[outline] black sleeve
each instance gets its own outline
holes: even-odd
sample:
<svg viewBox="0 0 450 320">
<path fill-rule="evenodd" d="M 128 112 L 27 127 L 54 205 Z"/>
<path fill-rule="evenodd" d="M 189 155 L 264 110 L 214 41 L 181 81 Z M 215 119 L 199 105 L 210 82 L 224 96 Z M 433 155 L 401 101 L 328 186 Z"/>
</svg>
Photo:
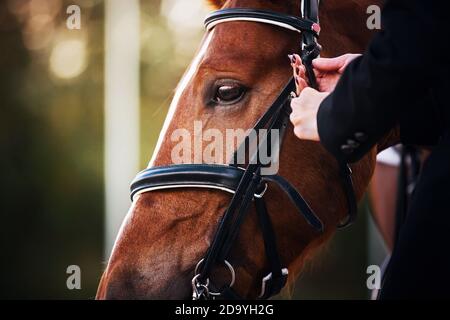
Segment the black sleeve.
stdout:
<svg viewBox="0 0 450 320">
<path fill-rule="evenodd" d="M 432 80 L 436 77 L 434 64 L 439 60 L 446 61 L 445 57 L 441 56 L 444 51 L 438 38 L 444 33 L 439 10 L 445 11 L 445 3 L 434 0 L 392 0 L 387 2 L 383 11 L 383 30 L 375 35 L 363 56 L 356 59 L 347 68 L 333 92 L 321 104 L 317 117 L 319 134 L 322 143 L 339 161 L 350 162 L 357 161 L 373 147 L 380 138 L 399 123 L 402 138 L 405 142 L 413 144 L 434 144 L 438 136 L 432 98 L 430 94 Z"/>
</svg>

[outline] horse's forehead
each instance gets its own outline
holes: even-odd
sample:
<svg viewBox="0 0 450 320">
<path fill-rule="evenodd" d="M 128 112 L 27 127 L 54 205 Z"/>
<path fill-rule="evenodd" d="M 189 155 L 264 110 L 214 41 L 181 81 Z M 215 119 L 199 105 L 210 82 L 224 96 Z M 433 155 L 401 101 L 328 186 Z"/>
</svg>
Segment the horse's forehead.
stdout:
<svg viewBox="0 0 450 320">
<path fill-rule="evenodd" d="M 240 51 L 245 50 L 253 50 L 256 44 L 260 43 L 265 37 L 270 30 L 264 25 L 260 23 L 243 21 L 235 21 L 231 22 L 227 22 L 220 24 L 215 27 L 215 33 L 211 43 L 218 45 L 219 49 Z"/>
<path fill-rule="evenodd" d="M 209 53 L 217 57 L 241 56 L 241 58 L 246 57 L 266 57 L 269 55 L 273 57 L 284 52 L 287 45 L 295 42 L 296 35 L 277 27 L 255 22 L 234 21 L 221 24 L 215 27 L 215 33 L 212 39 Z"/>
</svg>

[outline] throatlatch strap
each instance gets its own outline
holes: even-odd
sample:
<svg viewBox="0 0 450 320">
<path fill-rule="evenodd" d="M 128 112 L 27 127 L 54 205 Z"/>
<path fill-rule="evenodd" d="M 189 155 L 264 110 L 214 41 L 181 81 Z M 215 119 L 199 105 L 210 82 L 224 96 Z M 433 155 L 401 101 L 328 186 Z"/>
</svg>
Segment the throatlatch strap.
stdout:
<svg viewBox="0 0 450 320">
<path fill-rule="evenodd" d="M 356 195 L 355 195 L 352 177 L 352 171 L 349 165 L 345 163 L 341 163 L 339 168 L 341 177 L 341 181 L 345 196 L 347 200 L 348 210 L 347 219 L 337 227 L 340 229 L 344 228 L 352 224 L 356 220 L 357 214 L 357 209 L 358 211 L 357 204 Z"/>
<path fill-rule="evenodd" d="M 259 299 L 267 299 L 272 296 L 279 293 L 285 285 L 287 281 L 287 273 L 285 276 L 282 272 L 283 267 L 278 252 L 275 232 L 265 202 L 262 198 L 255 198 L 255 203 L 256 211 L 262 233 L 266 255 L 272 275 L 270 279 L 265 282 L 265 289 Z"/>
</svg>

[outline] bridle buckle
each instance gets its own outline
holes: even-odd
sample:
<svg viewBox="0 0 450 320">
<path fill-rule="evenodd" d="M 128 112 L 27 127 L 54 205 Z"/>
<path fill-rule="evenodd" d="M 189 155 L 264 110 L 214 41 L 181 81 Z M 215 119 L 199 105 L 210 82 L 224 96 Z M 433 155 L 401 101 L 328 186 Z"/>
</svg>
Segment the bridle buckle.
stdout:
<svg viewBox="0 0 450 320">
<path fill-rule="evenodd" d="M 263 198 L 263 197 L 268 189 L 268 185 L 269 184 L 265 183 L 264 188 L 260 193 L 256 194 L 255 192 L 254 197 L 255 198 L 259 199 Z"/>
<path fill-rule="evenodd" d="M 261 291 L 260 296 L 259 294 L 258 299 L 262 299 L 265 296 L 267 287 L 267 283 L 272 280 L 273 276 L 272 272 L 269 273 L 269 274 L 265 276 L 262 280 Z M 282 276 L 286 277 L 288 274 L 288 270 L 287 268 L 283 268 L 281 271 Z"/>
<path fill-rule="evenodd" d="M 205 300 L 209 299 L 210 295 L 209 288 L 208 289 L 209 283 L 209 279 L 207 279 L 206 284 L 204 284 L 200 283 L 198 279 L 200 275 L 201 274 L 198 274 L 192 278 L 192 300 Z"/>
</svg>

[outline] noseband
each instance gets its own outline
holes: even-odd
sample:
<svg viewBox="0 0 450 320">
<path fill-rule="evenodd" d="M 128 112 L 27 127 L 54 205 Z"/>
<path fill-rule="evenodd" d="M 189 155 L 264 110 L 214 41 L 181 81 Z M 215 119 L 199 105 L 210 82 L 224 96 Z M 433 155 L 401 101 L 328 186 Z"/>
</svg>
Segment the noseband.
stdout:
<svg viewBox="0 0 450 320">
<path fill-rule="evenodd" d="M 292 78 L 276 99 L 254 126 L 254 130 L 267 129 L 267 134 L 260 140 L 257 150 L 251 155 L 249 163 L 245 169 L 236 165 L 188 164 L 149 168 L 138 174 L 131 184 L 131 195 L 132 201 L 139 194 L 151 191 L 184 188 L 203 188 L 220 190 L 233 194 L 232 198 L 220 222 L 212 242 L 204 258 L 197 264 L 192 281 L 193 299 L 213 299 L 219 297 L 225 299 L 242 299 L 232 288 L 236 278 L 235 271 L 232 265 L 227 259 L 252 202 L 254 203 L 263 238 L 266 256 L 270 271 L 262 280 L 259 299 L 266 299 L 280 292 L 287 282 L 288 271 L 281 260 L 276 243 L 276 235 L 263 197 L 268 191 L 268 183 L 276 184 L 288 197 L 298 211 L 317 232 L 323 232 L 324 225 L 300 193 L 286 180 L 278 175 L 261 175 L 263 166 L 258 159 L 258 152 L 262 145 L 266 145 L 270 139 L 271 129 L 279 129 L 280 137 L 278 144 L 282 143 L 286 127 L 288 126 L 292 93 L 295 92 L 295 82 Z M 320 54 L 320 46 L 317 41 L 320 28 L 318 22 L 318 0 L 305 0 L 302 18 L 269 11 L 239 8 L 218 10 L 209 15 L 205 21 L 206 30 L 210 30 L 219 24 L 234 21 L 248 21 L 268 24 L 299 32 L 302 37 L 302 59 L 311 86 L 316 88 L 316 81 L 312 67 L 312 61 Z M 347 164 L 339 164 L 342 183 L 347 199 L 349 212 L 346 220 L 339 227 L 344 227 L 353 222 L 356 216 L 357 208 L 350 168 Z M 209 278 L 214 267 L 222 265 L 227 268 L 230 274 L 230 282 L 219 289 Z M 250 139 L 248 135 L 240 148 L 248 144 Z M 233 156 L 237 160 L 237 150 Z"/>
</svg>

